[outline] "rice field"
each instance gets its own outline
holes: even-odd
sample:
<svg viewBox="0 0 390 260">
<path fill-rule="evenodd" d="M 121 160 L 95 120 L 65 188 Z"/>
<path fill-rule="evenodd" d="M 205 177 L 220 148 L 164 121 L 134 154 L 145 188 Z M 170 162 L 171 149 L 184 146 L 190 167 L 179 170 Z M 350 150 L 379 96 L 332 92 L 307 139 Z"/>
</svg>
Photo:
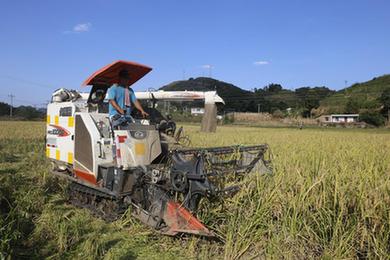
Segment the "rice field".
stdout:
<svg viewBox="0 0 390 260">
<path fill-rule="evenodd" d="M 242 190 L 236 196 L 214 204 L 204 203 L 199 218 L 222 237 L 222 241 L 210 241 L 195 237 L 173 238 L 160 235 L 126 215 L 116 222 L 108 223 L 94 217 L 86 210 L 76 208 L 66 203 L 64 192 L 67 182 L 51 176 L 44 152 L 44 142 L 45 124 L 40 122 L 0 122 L 0 258 L 103 259 L 173 259 L 240 259 L 291 258 L 296 259 L 319 258 L 328 259 L 339 258 L 373 258 L 388 259 L 390 255 L 390 131 L 383 129 L 324 129 L 264 128 L 229 126 L 220 126 L 215 134 L 199 133 L 200 126 L 186 125 L 185 129 L 194 147 L 266 143 L 270 144 L 273 160 L 273 174 L 265 176 L 252 176 L 246 179 Z"/>
</svg>

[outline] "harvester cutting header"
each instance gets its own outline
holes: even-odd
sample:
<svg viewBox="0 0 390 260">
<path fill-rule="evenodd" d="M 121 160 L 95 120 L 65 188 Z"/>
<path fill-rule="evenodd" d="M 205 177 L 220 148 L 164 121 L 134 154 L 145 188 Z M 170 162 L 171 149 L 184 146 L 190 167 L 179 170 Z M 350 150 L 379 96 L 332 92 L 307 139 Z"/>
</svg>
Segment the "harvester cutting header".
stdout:
<svg viewBox="0 0 390 260">
<path fill-rule="evenodd" d="M 86 94 L 60 89 L 53 94 L 52 102 L 48 105 L 47 116 L 46 155 L 52 162 L 54 173 L 70 180 L 69 197 L 74 204 L 91 209 L 96 214 L 107 220 L 114 220 L 130 207 L 132 215 L 145 224 L 164 234 L 173 235 L 180 233 L 189 233 L 207 236 L 215 235 L 194 216 L 202 199 L 215 199 L 237 192 L 240 188 L 236 186 L 225 187 L 219 179 L 224 179 L 228 175 L 238 179 L 251 172 L 269 171 L 268 162 L 264 157 L 267 150 L 267 145 L 202 148 L 183 148 L 179 143 L 181 130 L 176 135 L 174 122 L 170 125 L 165 121 L 155 119 L 155 109 L 144 109 L 137 99 L 162 100 L 189 100 L 204 99 L 206 104 L 224 103 L 222 99 L 214 92 L 201 93 L 188 91 L 171 93 L 162 91 L 134 93 L 129 87 L 151 71 L 150 67 L 133 62 L 117 61 L 102 68 L 90 76 L 82 85 L 92 85 L 90 93 Z M 134 108 L 138 109 L 143 117 L 133 117 L 131 113 Z"/>
</svg>

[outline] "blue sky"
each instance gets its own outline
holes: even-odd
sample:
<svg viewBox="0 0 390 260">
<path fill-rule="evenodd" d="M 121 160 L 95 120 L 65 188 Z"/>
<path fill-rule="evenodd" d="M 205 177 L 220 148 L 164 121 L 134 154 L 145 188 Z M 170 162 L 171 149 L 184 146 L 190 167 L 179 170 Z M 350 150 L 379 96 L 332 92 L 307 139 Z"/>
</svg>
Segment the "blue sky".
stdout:
<svg viewBox="0 0 390 260">
<path fill-rule="evenodd" d="M 333 89 L 339 89 L 356 82 L 366 81 L 376 76 L 390 73 L 390 0 L 374 0 L 322 1 L 316 0 L 226 1 L 170 1 L 118 1 L 114 0 L 78 1 L 8 1 L 2 0 L 0 14 L 0 101 L 9 101 L 7 95 L 11 93 L 16 96 L 16 104 L 41 104 L 50 98 L 53 90 L 60 87 L 79 89 L 82 81 L 99 68 L 117 59 L 131 60 L 153 67 L 153 71 L 133 86 L 135 90 L 157 88 L 172 81 L 190 77 L 207 76 L 211 73 L 214 78 L 232 83 L 242 88 L 249 89 L 262 87 L 270 83 L 279 83 L 290 89 L 306 86 L 327 86 Z"/>
</svg>

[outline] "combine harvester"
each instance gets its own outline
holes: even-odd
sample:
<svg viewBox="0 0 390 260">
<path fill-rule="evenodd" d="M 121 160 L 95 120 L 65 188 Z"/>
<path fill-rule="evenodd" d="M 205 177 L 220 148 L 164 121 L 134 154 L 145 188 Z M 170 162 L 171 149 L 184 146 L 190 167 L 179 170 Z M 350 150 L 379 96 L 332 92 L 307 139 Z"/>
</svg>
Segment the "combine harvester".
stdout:
<svg viewBox="0 0 390 260">
<path fill-rule="evenodd" d="M 239 180 L 244 176 L 252 172 L 260 173 L 269 170 L 269 162 L 264 157 L 268 148 L 266 144 L 251 146 L 241 146 L 206 148 L 185 148 L 168 141 L 160 122 L 156 122 L 153 118 L 137 120 L 133 123 L 121 126 L 116 131 L 111 127 L 107 111 L 107 101 L 103 99 L 109 87 L 117 81 L 118 72 L 123 69 L 129 71 L 133 84 L 149 72 L 152 68 L 132 62 L 118 61 L 99 69 L 83 83 L 92 86 L 90 94 L 81 94 L 76 91 L 58 90 L 53 95 L 52 102 L 48 105 L 47 114 L 46 154 L 52 163 L 53 173 L 69 179 L 69 199 L 73 204 L 90 209 L 93 213 L 109 221 L 113 221 L 129 209 L 134 217 L 163 234 L 174 235 L 185 233 L 214 237 L 213 233 L 195 217 L 200 201 L 206 198 L 211 200 L 233 194 L 239 190 L 239 186 L 224 187 L 224 180 Z M 168 94 L 160 91 L 135 93 L 139 99 L 162 100 L 177 100 L 212 99 L 216 102 L 224 102 L 215 92 L 192 92 Z"/>
</svg>

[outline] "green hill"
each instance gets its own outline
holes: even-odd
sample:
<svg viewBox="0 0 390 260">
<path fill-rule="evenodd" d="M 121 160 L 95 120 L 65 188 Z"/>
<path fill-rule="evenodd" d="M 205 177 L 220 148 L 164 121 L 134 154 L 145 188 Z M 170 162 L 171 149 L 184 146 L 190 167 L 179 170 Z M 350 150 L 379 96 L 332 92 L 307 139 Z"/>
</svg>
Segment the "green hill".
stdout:
<svg viewBox="0 0 390 260">
<path fill-rule="evenodd" d="M 226 102 L 224 109 L 229 110 L 248 112 L 257 112 L 259 108 L 263 112 L 273 112 L 277 110 L 285 111 L 289 107 L 305 116 L 310 116 L 310 111 L 317 115 L 333 113 L 358 113 L 366 109 L 378 109 L 382 106 L 378 100 L 384 90 L 390 89 L 390 75 L 384 75 L 363 83 L 357 83 L 349 87 L 336 92 L 325 87 L 302 87 L 294 90 L 284 89 L 280 84 L 273 84 L 251 91 L 244 90 L 239 87 L 229 83 L 206 77 L 192 78 L 188 80 L 175 81 L 159 89 L 169 91 L 208 91 L 215 90 Z M 190 105 L 198 106 L 198 103 L 191 103 Z"/>
<path fill-rule="evenodd" d="M 244 90 L 232 84 L 217 80 L 212 78 L 202 77 L 196 78 L 190 78 L 189 80 L 185 80 L 175 81 L 167 85 L 160 88 L 161 90 L 172 91 L 185 91 L 183 90 L 192 91 L 211 91 L 216 90 L 220 96 L 225 97 L 229 96 L 250 95 L 252 94 L 252 92 Z"/>
<path fill-rule="evenodd" d="M 160 90 L 171 91 L 212 91 L 216 90 L 218 94 L 224 99 L 226 104 L 225 107 L 226 109 L 230 109 L 238 111 L 243 111 L 247 110 L 247 106 L 246 102 L 242 102 L 243 99 L 248 100 L 253 98 L 253 92 L 248 91 L 240 88 L 232 84 L 217 80 L 212 78 L 202 77 L 196 78 L 190 78 L 189 80 L 185 80 L 175 81 L 171 83 L 160 88 Z M 193 103 L 196 105 L 198 103 Z"/>
<path fill-rule="evenodd" d="M 307 114 L 311 109 L 319 106 L 319 101 L 335 92 L 325 87 L 304 87 L 293 90 L 285 89 L 279 84 L 270 84 L 262 88 L 255 88 L 253 92 L 251 91 L 244 90 L 232 84 L 210 78 L 202 77 L 197 78 L 191 78 L 188 80 L 175 81 L 167 85 L 160 88 L 161 90 L 172 91 L 209 91 L 216 90 L 219 95 L 223 98 L 226 104 L 224 107 L 225 110 L 248 112 L 257 112 L 259 108 L 261 112 L 273 112 L 277 110 L 285 111 L 289 107 Z M 195 102 L 188 105 L 199 106 L 199 104 Z"/>
<path fill-rule="evenodd" d="M 318 109 L 318 114 L 331 113 L 356 113 L 363 109 L 376 109 L 380 107 L 380 102 L 379 104 L 378 99 L 381 95 L 385 89 L 390 89 L 390 75 L 382 75 L 384 76 L 376 77 L 369 81 L 362 83 L 357 83 L 349 87 L 336 92 L 336 93 L 322 100 Z"/>
</svg>

